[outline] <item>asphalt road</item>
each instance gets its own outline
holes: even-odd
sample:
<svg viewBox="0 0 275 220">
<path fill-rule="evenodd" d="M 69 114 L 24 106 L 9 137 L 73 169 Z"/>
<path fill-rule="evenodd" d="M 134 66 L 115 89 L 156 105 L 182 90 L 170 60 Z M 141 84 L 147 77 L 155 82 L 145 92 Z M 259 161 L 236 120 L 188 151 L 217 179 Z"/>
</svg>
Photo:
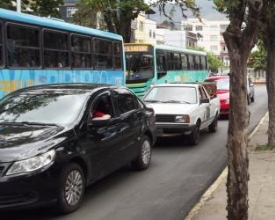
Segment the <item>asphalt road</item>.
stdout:
<svg viewBox="0 0 275 220">
<path fill-rule="evenodd" d="M 102 180 L 94 184 L 86 190 L 84 201 L 80 209 L 74 213 L 64 216 L 59 216 L 50 208 L 0 213 L 0 220 L 20 220 L 24 219 L 29 220 L 183 220 L 184 218 L 197 202 L 200 197 L 218 176 L 225 167 L 227 160 L 227 152 L 225 147 L 227 136 L 227 132 L 228 120 L 219 120 L 218 131 L 215 133 L 203 132 L 201 141 L 199 145 L 194 147 L 190 146 L 181 138 L 173 138 L 159 139 L 153 151 L 152 163 L 149 169 L 141 172 L 133 172 L 129 167 L 125 167 Z M 252 131 L 267 111 L 267 97 L 265 85 L 257 85 L 255 88 L 256 97 L 255 102 L 250 104 L 249 108 L 251 112 L 251 116 L 249 130 Z"/>
</svg>

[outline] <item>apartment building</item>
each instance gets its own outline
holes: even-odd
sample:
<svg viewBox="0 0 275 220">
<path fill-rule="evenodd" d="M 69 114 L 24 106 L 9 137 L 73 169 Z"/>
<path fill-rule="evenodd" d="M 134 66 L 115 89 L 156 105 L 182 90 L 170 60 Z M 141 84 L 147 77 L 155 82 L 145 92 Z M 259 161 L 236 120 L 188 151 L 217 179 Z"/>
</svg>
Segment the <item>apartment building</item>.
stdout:
<svg viewBox="0 0 275 220">
<path fill-rule="evenodd" d="M 229 62 L 228 51 L 224 40 L 222 35 L 229 23 L 230 22 L 226 20 L 224 21 L 212 21 L 204 19 L 201 21 L 195 18 L 191 18 L 181 22 L 181 29 L 187 31 L 191 32 L 197 35 L 198 37 L 198 46 L 205 48 L 208 51 L 210 51 L 217 55 L 223 62 L 225 66 L 229 66 Z"/>
</svg>

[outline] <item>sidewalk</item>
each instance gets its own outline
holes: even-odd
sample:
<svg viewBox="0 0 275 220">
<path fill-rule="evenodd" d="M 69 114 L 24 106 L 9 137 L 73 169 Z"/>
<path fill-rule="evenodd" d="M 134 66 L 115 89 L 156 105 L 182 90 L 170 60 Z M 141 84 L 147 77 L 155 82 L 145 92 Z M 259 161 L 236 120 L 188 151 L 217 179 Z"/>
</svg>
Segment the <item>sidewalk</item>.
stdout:
<svg viewBox="0 0 275 220">
<path fill-rule="evenodd" d="M 249 209 L 248 214 L 249 220 L 270 220 L 275 219 L 275 152 L 254 151 L 254 148 L 259 145 L 263 145 L 267 144 L 268 114 L 266 114 L 252 134 L 250 135 L 249 150 L 249 167 L 250 179 L 248 183 L 249 191 L 248 195 L 249 201 Z M 226 220 L 227 213 L 226 208 L 227 203 L 226 184 L 227 170 L 226 168 L 217 180 L 202 197 L 200 201 L 193 209 L 185 219 L 186 220 Z"/>
</svg>

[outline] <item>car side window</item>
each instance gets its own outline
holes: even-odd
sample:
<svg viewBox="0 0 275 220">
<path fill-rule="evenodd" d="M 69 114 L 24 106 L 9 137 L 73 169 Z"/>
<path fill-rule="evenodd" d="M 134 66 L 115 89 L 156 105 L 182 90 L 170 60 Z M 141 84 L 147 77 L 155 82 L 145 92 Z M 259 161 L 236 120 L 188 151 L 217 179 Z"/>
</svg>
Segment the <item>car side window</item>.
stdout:
<svg viewBox="0 0 275 220">
<path fill-rule="evenodd" d="M 137 98 L 132 94 L 126 90 L 119 90 L 121 91 L 116 94 L 116 101 L 117 99 L 119 113 L 122 114 L 133 110 L 139 108 L 139 105 L 137 101 Z"/>
<path fill-rule="evenodd" d="M 111 118 L 114 117 L 114 112 L 112 103 L 110 94 L 109 93 L 105 93 L 100 95 L 95 99 L 95 100 L 91 107 L 90 111 L 92 115 L 92 118 L 96 118 L 101 117 Z"/>
</svg>

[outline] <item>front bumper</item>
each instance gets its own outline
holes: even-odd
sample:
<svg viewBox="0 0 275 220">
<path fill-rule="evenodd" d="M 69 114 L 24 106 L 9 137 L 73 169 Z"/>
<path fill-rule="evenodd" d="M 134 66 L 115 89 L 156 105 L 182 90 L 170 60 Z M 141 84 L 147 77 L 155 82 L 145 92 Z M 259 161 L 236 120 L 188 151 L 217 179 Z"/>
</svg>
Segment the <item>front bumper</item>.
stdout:
<svg viewBox="0 0 275 220">
<path fill-rule="evenodd" d="M 157 136 L 164 136 L 168 134 L 173 134 L 178 135 L 183 134 L 187 135 L 189 134 L 195 129 L 196 125 L 185 124 L 181 123 L 172 123 L 174 124 L 168 123 L 156 123 L 157 129 Z"/>
<path fill-rule="evenodd" d="M 0 175 L 0 210 L 21 209 L 29 208 L 51 204 L 56 202 L 58 193 L 58 184 L 59 176 L 60 172 L 53 166 L 52 166 L 42 172 L 19 176 L 15 177 L 7 176 Z"/>
</svg>

